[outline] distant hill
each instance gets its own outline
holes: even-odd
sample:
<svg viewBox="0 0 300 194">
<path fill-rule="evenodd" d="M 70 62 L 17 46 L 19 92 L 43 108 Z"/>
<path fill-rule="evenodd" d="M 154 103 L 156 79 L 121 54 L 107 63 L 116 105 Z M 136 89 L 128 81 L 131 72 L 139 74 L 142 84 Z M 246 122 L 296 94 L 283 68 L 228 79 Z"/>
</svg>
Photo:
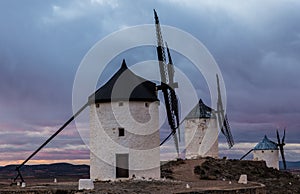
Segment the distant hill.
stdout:
<svg viewBox="0 0 300 194">
<path fill-rule="evenodd" d="M 89 166 L 87 165 L 74 165 L 67 163 L 54 163 L 56 164 L 52 164 L 30 165 L 26 165 L 21 168 L 21 172 L 24 179 L 34 178 L 35 179 L 51 179 L 63 177 L 62 178 L 68 177 L 70 179 L 88 178 L 89 176 Z M 0 167 L 0 179 L 9 179 L 14 178 L 17 174 L 15 170 L 17 166 L 18 165 L 7 165 L 9 166 Z"/>
<path fill-rule="evenodd" d="M 61 178 L 66 179 L 66 177 L 71 180 L 77 180 L 81 178 L 89 178 L 89 165 L 75 165 L 67 163 L 55 163 L 53 164 L 30 165 L 26 165 L 20 169 L 24 179 L 48 179 Z M 7 180 L 13 178 L 17 175 L 15 169 L 18 165 L 6 165 L 8 166 L 4 166 L 0 167 L 0 179 L 5 180 L 3 179 Z M 296 162 L 287 162 L 287 168 L 290 170 L 300 170 L 300 161 Z M 283 169 L 283 162 L 282 164 L 281 160 L 279 164 L 281 169 Z"/>
<path fill-rule="evenodd" d="M 300 169 L 300 161 L 295 162 L 291 162 L 287 161 L 286 163 L 287 167 L 287 169 L 292 170 Z M 281 161 L 280 160 L 279 165 L 280 169 L 283 169 L 283 162 Z"/>
</svg>

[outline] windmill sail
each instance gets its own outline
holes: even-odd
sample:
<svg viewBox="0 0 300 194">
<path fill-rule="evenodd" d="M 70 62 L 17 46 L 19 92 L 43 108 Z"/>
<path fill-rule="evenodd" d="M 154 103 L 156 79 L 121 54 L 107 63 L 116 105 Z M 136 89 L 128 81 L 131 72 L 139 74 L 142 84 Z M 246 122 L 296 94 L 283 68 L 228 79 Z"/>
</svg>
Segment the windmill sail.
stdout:
<svg viewBox="0 0 300 194">
<path fill-rule="evenodd" d="M 171 99 L 171 103 L 173 106 L 174 113 L 176 113 L 175 120 L 178 131 L 178 137 L 180 142 L 180 128 L 178 112 L 178 102 L 176 94 L 174 90 L 175 89 L 171 89 L 170 91 L 171 95 L 170 94 Z M 174 83 L 174 67 L 171 56 L 167 43 L 166 41 L 166 46 L 168 55 L 168 59 L 169 63 L 168 63 L 169 81 L 169 85 L 173 86 L 177 84 Z M 178 87 L 177 85 L 176 87 Z"/>
<path fill-rule="evenodd" d="M 283 148 L 285 144 L 285 133 L 286 129 L 284 129 L 284 134 L 281 141 L 280 140 L 278 129 L 276 132 L 277 132 L 277 138 L 278 142 L 277 144 L 280 150 L 281 155 L 283 164 L 284 170 L 286 170 L 286 162 L 284 152 L 284 148 Z"/>
<path fill-rule="evenodd" d="M 178 103 L 178 100 L 175 92 L 173 88 L 177 87 L 177 85 L 174 81 L 174 69 L 173 64 L 169 50 L 167 48 L 169 62 L 167 65 L 166 59 L 165 48 L 163 40 L 160 26 L 158 17 L 156 12 L 154 9 L 154 15 L 156 28 L 157 46 L 157 53 L 159 64 L 160 73 L 161 79 L 161 84 L 158 88 L 162 91 L 164 98 L 168 120 L 171 129 L 171 133 L 173 137 L 177 153 L 178 155 L 179 153 L 179 146 L 177 134 L 177 130 L 179 127 Z"/>
<path fill-rule="evenodd" d="M 233 135 L 232 137 L 230 126 L 228 121 L 227 116 L 225 113 L 222 101 L 220 87 L 219 83 L 219 79 L 218 75 L 216 75 L 217 79 L 218 98 L 217 105 L 217 115 L 219 126 L 223 135 L 224 135 L 227 141 L 229 148 L 231 148 L 234 144 Z"/>
</svg>

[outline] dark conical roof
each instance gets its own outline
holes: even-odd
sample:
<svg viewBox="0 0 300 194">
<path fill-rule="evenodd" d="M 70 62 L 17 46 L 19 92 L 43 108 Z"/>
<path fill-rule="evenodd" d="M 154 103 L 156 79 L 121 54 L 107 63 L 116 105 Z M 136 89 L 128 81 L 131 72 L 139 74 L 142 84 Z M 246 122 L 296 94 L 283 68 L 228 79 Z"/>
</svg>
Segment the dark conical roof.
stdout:
<svg viewBox="0 0 300 194">
<path fill-rule="evenodd" d="M 254 148 L 254 150 L 277 150 L 278 148 L 278 147 L 276 143 L 268 139 L 266 135 L 265 135 L 262 141 L 257 144 Z"/>
<path fill-rule="evenodd" d="M 203 103 L 202 99 L 200 99 L 198 103 L 191 111 L 186 117 L 185 119 L 189 119 L 204 118 L 215 118 L 214 110 Z"/>
<path fill-rule="evenodd" d="M 111 102 L 114 101 L 150 101 L 148 102 L 158 101 L 157 97 L 156 88 L 156 84 L 141 77 L 136 75 L 132 71 L 128 69 L 125 60 L 123 60 L 121 67 L 110 79 L 110 80 L 101 87 L 93 94 L 89 98 L 89 103 Z"/>
</svg>

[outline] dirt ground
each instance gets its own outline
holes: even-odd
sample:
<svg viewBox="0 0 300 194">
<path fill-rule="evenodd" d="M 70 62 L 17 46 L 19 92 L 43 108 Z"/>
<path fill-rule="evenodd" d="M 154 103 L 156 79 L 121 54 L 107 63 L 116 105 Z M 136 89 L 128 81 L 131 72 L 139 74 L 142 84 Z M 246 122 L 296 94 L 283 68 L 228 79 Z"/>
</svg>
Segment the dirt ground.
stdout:
<svg viewBox="0 0 300 194">
<path fill-rule="evenodd" d="M 247 161 L 237 161 L 206 158 L 207 159 L 184 160 L 173 161 L 161 166 L 161 172 L 162 180 L 139 180 L 133 179 L 104 182 L 95 182 L 95 189 L 92 191 L 78 191 L 78 180 L 58 180 L 58 183 L 53 183 L 53 180 L 33 180 L 35 179 L 26 180 L 26 189 L 15 185 L 10 187 L 10 182 L 5 180 L 0 183 L 0 194 L 17 193 L 31 194 L 52 193 L 62 194 L 63 193 L 81 193 L 83 194 L 90 193 L 154 193 L 214 193 L 209 191 L 223 191 L 221 193 L 231 193 L 230 191 L 236 193 L 236 189 L 240 193 L 246 193 L 247 189 L 252 188 L 260 188 L 258 193 L 299 193 L 299 180 L 289 173 L 267 168 L 264 163 Z M 237 181 L 240 174 L 248 174 L 248 184 L 238 184 Z M 267 192 L 262 191 L 264 187 L 261 183 L 265 184 Z"/>
<path fill-rule="evenodd" d="M 34 193 L 38 194 L 45 193 L 118 193 L 162 193 L 188 193 L 199 192 L 210 190 L 222 190 L 243 189 L 251 187 L 261 187 L 261 184 L 255 183 L 250 183 L 246 185 L 238 184 L 237 181 L 221 180 L 200 180 L 199 175 L 194 173 L 194 167 L 203 164 L 206 159 L 199 159 L 195 160 L 182 160 L 170 162 L 161 167 L 162 173 L 162 180 L 122 180 L 106 182 L 96 182 L 94 191 L 77 191 L 78 187 L 78 180 L 58 180 L 58 183 L 53 183 L 53 180 L 37 179 L 32 179 L 26 180 L 26 187 L 22 188 L 16 185 L 10 186 L 8 182 L 3 181 L 0 185 L 0 194 L 17 193 Z"/>
<path fill-rule="evenodd" d="M 144 193 L 153 194 L 178 193 L 182 193 L 199 192 L 207 190 L 229 190 L 238 188 L 243 189 L 256 186 L 259 187 L 262 185 L 256 183 L 252 183 L 245 185 L 238 184 L 235 180 L 231 185 L 228 181 L 205 180 L 194 182 L 183 181 L 161 180 L 149 180 L 151 181 L 143 180 L 122 180 L 124 181 L 108 182 L 95 182 L 95 190 L 91 191 L 86 191 L 78 192 L 78 182 L 51 183 L 27 184 L 26 188 L 22 188 L 15 186 L 4 185 L 0 185 L 1 188 L 0 191 L 1 194 L 15 193 L 34 193 L 38 194 L 47 193 L 97 193 L 101 194 L 108 193 Z M 187 188 L 187 183 L 188 185 L 191 188 Z"/>
</svg>

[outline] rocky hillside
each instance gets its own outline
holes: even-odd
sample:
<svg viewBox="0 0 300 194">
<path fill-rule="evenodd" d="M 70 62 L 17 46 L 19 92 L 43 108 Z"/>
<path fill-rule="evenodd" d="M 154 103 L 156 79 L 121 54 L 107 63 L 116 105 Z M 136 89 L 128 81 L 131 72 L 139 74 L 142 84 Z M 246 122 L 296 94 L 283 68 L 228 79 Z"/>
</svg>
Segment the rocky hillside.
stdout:
<svg viewBox="0 0 300 194">
<path fill-rule="evenodd" d="M 217 180 L 238 181 L 240 174 L 247 174 L 248 178 L 248 181 L 252 181 L 262 183 L 266 185 L 267 193 L 273 194 L 292 193 L 300 193 L 300 183 L 299 176 L 290 174 L 292 173 L 277 170 L 266 166 L 265 162 L 261 161 L 251 161 L 229 160 L 221 159 L 205 158 L 207 159 L 191 160 L 184 160 L 174 161 L 163 166 L 162 167 L 162 175 L 168 178 L 177 179 L 179 177 L 193 179 L 196 177 L 201 180 Z M 193 172 L 192 172 L 188 169 L 193 169 Z"/>
</svg>

